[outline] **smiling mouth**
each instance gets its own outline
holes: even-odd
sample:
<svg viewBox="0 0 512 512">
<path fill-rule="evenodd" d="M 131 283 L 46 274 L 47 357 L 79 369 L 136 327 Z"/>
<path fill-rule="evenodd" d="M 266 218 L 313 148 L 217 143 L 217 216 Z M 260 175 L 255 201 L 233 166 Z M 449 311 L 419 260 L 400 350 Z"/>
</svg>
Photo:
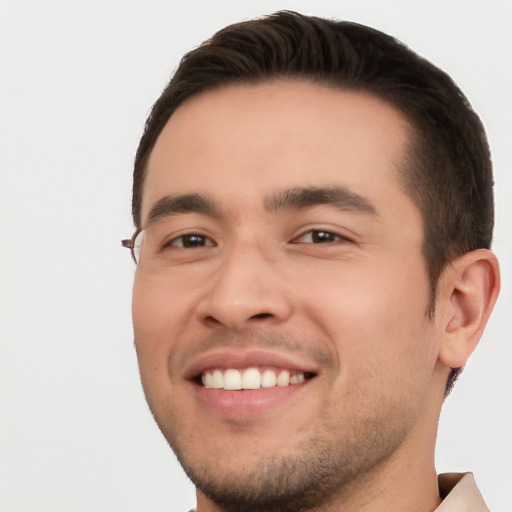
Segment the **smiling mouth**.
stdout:
<svg viewBox="0 0 512 512">
<path fill-rule="evenodd" d="M 205 371 L 198 376 L 195 380 L 198 384 L 208 389 L 221 389 L 231 391 L 254 390 L 263 388 L 284 387 L 300 384 L 315 377 L 316 373 L 295 371 L 280 369 L 250 367 L 245 369 L 238 369 L 232 368 L 224 369 L 218 368 Z"/>
</svg>

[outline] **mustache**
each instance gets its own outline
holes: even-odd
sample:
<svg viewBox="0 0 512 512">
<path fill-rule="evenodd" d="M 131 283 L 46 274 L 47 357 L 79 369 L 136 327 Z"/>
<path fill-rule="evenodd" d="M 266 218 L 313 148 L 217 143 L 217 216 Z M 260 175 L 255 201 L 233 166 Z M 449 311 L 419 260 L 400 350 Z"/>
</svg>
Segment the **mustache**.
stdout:
<svg viewBox="0 0 512 512">
<path fill-rule="evenodd" d="M 288 333 L 268 332 L 230 333 L 215 333 L 193 344 L 187 352 L 187 359 L 196 357 L 204 353 L 222 349 L 237 350 L 252 349 L 276 351 L 283 353 L 289 353 L 298 354 L 312 360 L 322 367 L 335 365 L 333 353 L 324 345 L 315 340 L 307 339 L 311 336 L 304 336 L 306 341 Z"/>
</svg>

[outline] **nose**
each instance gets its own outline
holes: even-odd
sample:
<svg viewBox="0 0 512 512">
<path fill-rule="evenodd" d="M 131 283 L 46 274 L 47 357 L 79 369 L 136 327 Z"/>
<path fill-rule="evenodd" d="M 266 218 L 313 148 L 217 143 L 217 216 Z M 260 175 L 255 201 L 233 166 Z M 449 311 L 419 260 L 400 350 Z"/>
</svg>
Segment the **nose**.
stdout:
<svg viewBox="0 0 512 512">
<path fill-rule="evenodd" d="M 292 304 L 290 294 L 278 268 L 276 261 L 264 255 L 262 250 L 255 247 L 232 247 L 228 255 L 227 253 L 211 278 L 207 291 L 198 307 L 198 312 L 202 322 L 212 327 L 221 325 L 232 331 L 239 331 L 251 325 L 270 324 L 278 324 L 288 319 L 292 312 Z"/>
</svg>

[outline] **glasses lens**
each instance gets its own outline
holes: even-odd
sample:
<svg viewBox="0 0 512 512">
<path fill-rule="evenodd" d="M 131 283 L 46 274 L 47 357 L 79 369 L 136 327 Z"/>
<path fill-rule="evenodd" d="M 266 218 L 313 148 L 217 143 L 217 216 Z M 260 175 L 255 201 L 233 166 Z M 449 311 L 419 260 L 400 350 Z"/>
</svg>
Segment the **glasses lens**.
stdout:
<svg viewBox="0 0 512 512">
<path fill-rule="evenodd" d="M 136 263 L 138 264 L 140 261 L 140 257 L 142 249 L 144 238 L 144 233 L 145 235 L 144 229 L 137 234 L 137 235 L 134 240 L 133 244 L 132 253 Z"/>
</svg>

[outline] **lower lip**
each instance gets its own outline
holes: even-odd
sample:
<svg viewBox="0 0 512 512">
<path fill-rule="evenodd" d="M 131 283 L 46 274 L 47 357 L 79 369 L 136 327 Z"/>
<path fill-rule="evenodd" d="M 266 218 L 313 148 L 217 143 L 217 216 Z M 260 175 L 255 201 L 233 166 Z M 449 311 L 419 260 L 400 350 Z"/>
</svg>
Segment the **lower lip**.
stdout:
<svg viewBox="0 0 512 512">
<path fill-rule="evenodd" d="M 291 401 L 295 402 L 302 393 L 310 384 L 311 380 L 307 380 L 299 384 L 295 384 L 281 387 L 277 386 L 269 388 L 262 388 L 255 390 L 245 390 L 229 391 L 221 389 L 216 389 L 206 388 L 194 383 L 191 384 L 200 403 L 212 412 L 221 416 L 232 419 L 239 419 L 252 418 L 267 412 L 271 409 L 278 406 L 282 406 L 287 402 Z"/>
</svg>

